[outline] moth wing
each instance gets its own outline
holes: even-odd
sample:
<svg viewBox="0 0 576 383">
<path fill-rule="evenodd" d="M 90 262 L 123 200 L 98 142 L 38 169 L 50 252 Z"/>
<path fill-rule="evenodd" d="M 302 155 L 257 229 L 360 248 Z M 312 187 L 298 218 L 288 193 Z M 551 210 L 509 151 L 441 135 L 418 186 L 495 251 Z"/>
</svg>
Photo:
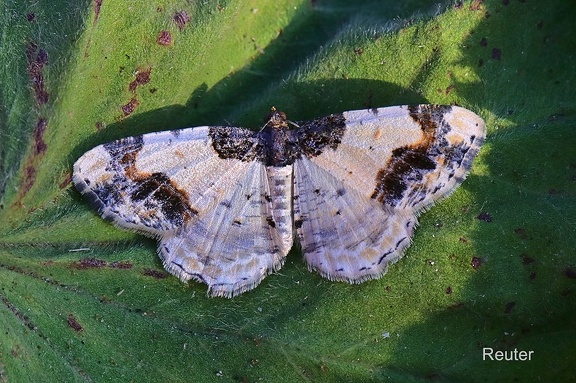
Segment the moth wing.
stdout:
<svg viewBox="0 0 576 383">
<path fill-rule="evenodd" d="M 295 162 L 294 171 L 295 197 L 294 210 L 294 221 L 304 256 L 309 267 L 331 280 L 341 280 L 353 283 L 379 277 L 386 272 L 388 264 L 394 262 L 400 257 L 402 252 L 409 244 L 416 218 L 411 211 L 396 210 L 385 207 L 365 195 L 355 187 L 345 184 L 330 172 L 306 157 Z"/>
<path fill-rule="evenodd" d="M 209 295 L 231 297 L 251 289 L 258 285 L 267 274 L 281 267 L 293 243 L 291 211 L 287 205 L 279 206 L 278 201 L 290 200 L 292 167 L 281 168 L 282 182 L 288 187 L 271 188 L 269 175 L 265 166 L 258 161 L 246 162 L 230 159 L 220 166 L 229 169 L 219 177 L 223 186 L 217 196 L 212 197 L 207 193 L 204 199 L 220 201 L 217 205 L 207 211 L 203 214 L 199 214 L 198 219 L 174 234 L 170 233 L 162 237 L 159 247 L 160 255 L 166 269 L 184 281 L 191 279 L 207 283 Z"/>
<path fill-rule="evenodd" d="M 246 129 L 200 127 L 169 132 L 161 132 L 126 138 L 96 147 L 85 154 L 74 165 L 74 182 L 76 187 L 105 218 L 122 227 L 160 238 L 159 253 L 167 270 L 185 281 L 191 278 L 208 283 L 212 295 L 233 295 L 256 286 L 269 271 L 279 268 L 292 243 L 292 222 L 285 219 L 286 212 L 274 210 L 265 167 L 257 161 L 248 159 L 256 141 L 256 134 Z M 214 147 L 213 132 L 223 132 L 232 148 L 243 149 L 246 153 L 236 153 L 238 158 L 220 158 Z M 274 189 L 275 194 L 282 194 L 283 190 Z"/>
<path fill-rule="evenodd" d="M 91 204 L 103 217 L 120 227 L 159 237 L 166 231 L 178 229 L 198 215 L 199 211 L 192 203 L 211 182 L 210 178 L 205 178 L 204 174 L 212 174 L 218 170 L 213 151 L 209 145 L 210 139 L 207 126 L 168 132 L 160 132 L 125 138 L 98 146 L 85 153 L 74 165 L 73 179 L 76 189 L 88 199 Z"/>
<path fill-rule="evenodd" d="M 463 108 L 446 106 L 422 105 L 413 107 L 401 106 L 359 111 L 344 112 L 345 129 L 337 148 L 326 148 L 319 154 L 297 160 L 294 165 L 295 200 L 294 205 L 294 217 L 298 235 L 308 266 L 330 279 L 358 282 L 379 277 L 385 273 L 389 264 L 398 260 L 409 243 L 420 211 L 451 192 L 463 181 L 485 136 L 485 123 L 473 113 Z"/>
</svg>

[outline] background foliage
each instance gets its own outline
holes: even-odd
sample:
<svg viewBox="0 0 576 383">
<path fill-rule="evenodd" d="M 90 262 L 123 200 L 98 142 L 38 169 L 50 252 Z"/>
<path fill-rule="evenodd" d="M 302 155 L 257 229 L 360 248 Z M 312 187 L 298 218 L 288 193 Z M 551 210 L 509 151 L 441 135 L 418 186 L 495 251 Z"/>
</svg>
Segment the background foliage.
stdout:
<svg viewBox="0 0 576 383">
<path fill-rule="evenodd" d="M 576 345 L 576 207 L 575 8 L 569 1 L 503 0 L 437 2 L 424 0 L 347 2 L 343 0 L 285 1 L 84 0 L 39 2 L 0 0 L 0 323 L 0 381 L 240 381 L 399 381 L 566 381 L 575 379 Z M 82 153 L 96 145 L 128 135 L 200 125 L 231 124 L 257 128 L 272 104 L 297 121 L 351 109 L 421 102 L 456 103 L 478 112 L 488 123 L 489 135 L 469 178 L 455 194 L 423 215 L 411 248 L 383 279 L 356 286 L 330 282 L 308 272 L 297 250 L 292 251 L 284 268 L 251 292 L 233 299 L 207 299 L 203 284 L 184 285 L 163 271 L 152 240 L 116 229 L 99 218 L 70 186 L 71 166 Z M 531 362 L 482 361 L 482 348 L 534 350 Z"/>
</svg>

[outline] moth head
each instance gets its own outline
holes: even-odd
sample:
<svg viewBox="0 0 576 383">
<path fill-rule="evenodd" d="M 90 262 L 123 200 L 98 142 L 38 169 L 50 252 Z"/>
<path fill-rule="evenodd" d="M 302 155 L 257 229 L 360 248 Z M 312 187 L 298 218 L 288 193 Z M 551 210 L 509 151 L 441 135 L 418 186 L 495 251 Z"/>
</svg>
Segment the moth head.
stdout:
<svg viewBox="0 0 576 383">
<path fill-rule="evenodd" d="M 285 113 L 281 111 L 278 111 L 275 107 L 271 107 L 271 112 L 267 115 L 266 120 L 266 126 L 270 126 L 269 127 L 278 129 L 287 127 L 288 123 L 287 122 L 287 117 Z"/>
</svg>

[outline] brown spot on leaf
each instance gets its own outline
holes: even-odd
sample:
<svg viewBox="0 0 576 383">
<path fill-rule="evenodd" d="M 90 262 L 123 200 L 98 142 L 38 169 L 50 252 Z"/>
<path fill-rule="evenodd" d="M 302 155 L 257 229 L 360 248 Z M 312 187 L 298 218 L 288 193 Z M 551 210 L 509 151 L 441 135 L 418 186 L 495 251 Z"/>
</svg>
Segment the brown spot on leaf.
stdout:
<svg viewBox="0 0 576 383">
<path fill-rule="evenodd" d="M 28 165 L 25 169 L 25 173 L 22 185 L 22 192 L 21 194 L 22 196 L 28 192 L 34 184 L 36 176 L 36 170 L 34 166 L 32 165 Z"/>
<path fill-rule="evenodd" d="M 522 261 L 523 265 L 527 265 L 532 263 L 535 262 L 535 259 L 525 254 L 522 254 Z"/>
<path fill-rule="evenodd" d="M 501 59 L 501 49 L 497 48 L 493 48 L 492 50 L 492 54 L 491 55 L 492 59 L 499 60 Z"/>
<path fill-rule="evenodd" d="M 36 155 L 44 153 L 46 149 L 46 145 L 43 140 L 43 136 L 47 124 L 46 119 L 40 118 L 37 123 L 36 127 L 34 131 L 34 154 Z"/>
<path fill-rule="evenodd" d="M 48 54 L 44 49 L 40 48 L 39 48 L 36 55 L 36 62 L 39 64 L 43 65 L 47 65 L 48 63 Z"/>
<path fill-rule="evenodd" d="M 504 309 L 504 313 L 506 314 L 510 314 L 513 310 L 516 305 L 516 302 L 512 301 L 507 303 L 506 304 Z"/>
<path fill-rule="evenodd" d="M 135 91 L 138 86 L 146 84 L 150 82 L 150 76 L 151 68 L 146 68 L 148 69 L 141 70 L 137 70 L 135 75 L 135 79 L 129 84 L 129 91 L 131 92 L 135 92 Z"/>
<path fill-rule="evenodd" d="M 180 31 L 182 31 L 186 25 L 191 19 L 187 12 L 183 10 L 181 10 L 176 13 L 173 17 L 173 19 L 176 23 Z"/>
<path fill-rule="evenodd" d="M 33 42 L 29 42 L 26 47 L 26 55 L 28 64 L 27 68 L 27 72 L 31 82 L 37 104 L 42 105 L 48 103 L 49 96 L 45 88 L 45 84 L 43 76 L 43 68 L 48 62 L 48 54 L 44 49 L 40 48 Z"/>
<path fill-rule="evenodd" d="M 73 314 L 69 314 L 67 318 L 67 322 L 68 326 L 75 330 L 76 332 L 80 332 L 84 329 L 83 328 L 80 324 L 77 319 Z"/>
<path fill-rule="evenodd" d="M 163 30 L 162 30 L 159 35 L 157 39 L 157 43 L 160 45 L 165 46 L 169 46 L 172 42 L 172 37 L 169 31 Z"/>
<path fill-rule="evenodd" d="M 569 266 L 564 269 L 564 275 L 568 278 L 572 279 L 576 279 L 576 269 L 570 266 Z"/>
<path fill-rule="evenodd" d="M 455 85 L 453 84 L 449 85 L 445 90 L 445 94 L 448 95 L 455 87 Z"/>
<path fill-rule="evenodd" d="M 94 17 L 93 24 L 96 24 L 98 20 L 101 9 L 102 4 L 103 0 L 94 0 L 93 4 L 95 16 Z"/>
<path fill-rule="evenodd" d="M 107 263 L 105 260 L 103 260 L 95 258 L 85 258 L 80 260 L 73 263 L 73 267 L 77 268 L 78 269 L 83 269 L 100 268 L 105 267 Z"/>
<path fill-rule="evenodd" d="M 144 85 L 150 82 L 150 77 L 151 67 L 146 69 L 140 69 L 136 71 L 135 75 L 135 79 L 130 83 L 128 88 L 130 92 L 134 93 L 139 86 Z M 128 116 L 133 113 L 140 103 L 135 96 L 126 104 L 121 106 L 122 111 L 124 116 Z"/>
<path fill-rule="evenodd" d="M 94 0 L 93 3 L 94 14 L 94 18 L 92 23 L 92 27 L 90 31 L 88 36 L 88 40 L 84 51 L 84 56 L 85 58 L 89 57 L 89 53 L 91 45 L 92 37 L 92 32 L 94 28 L 98 21 L 100 13 L 103 0 Z"/>
<path fill-rule="evenodd" d="M 104 125 L 105 126 L 103 122 L 101 121 L 97 121 L 95 124 L 95 128 L 96 126 L 97 131 L 102 131 L 100 130 L 104 129 Z"/>
<path fill-rule="evenodd" d="M 163 279 L 167 277 L 168 275 L 164 272 L 159 270 L 151 269 L 148 268 L 144 270 L 143 275 L 152 277 L 156 279 Z"/>
<path fill-rule="evenodd" d="M 136 98 L 132 98 L 129 102 L 121 107 L 122 110 L 124 114 L 124 116 L 128 116 L 133 113 L 139 104 L 139 102 Z"/>
<path fill-rule="evenodd" d="M 489 213 L 485 212 L 481 212 L 476 218 L 477 219 L 488 223 L 492 222 L 492 217 Z"/>
<path fill-rule="evenodd" d="M 445 293 L 449 295 L 452 294 L 453 291 L 451 287 L 449 286 L 445 289 Z"/>
<path fill-rule="evenodd" d="M 133 265 L 131 262 L 127 261 L 113 261 L 115 262 L 111 262 L 108 266 L 112 268 L 121 269 L 130 269 L 134 266 Z"/>
<path fill-rule="evenodd" d="M 8 310 L 12 312 L 16 317 L 18 319 L 29 329 L 33 331 L 35 331 L 37 328 L 30 320 L 27 316 L 9 301 L 5 296 L 1 295 L 0 294 L 0 299 L 4 305 L 8 308 Z"/>
<path fill-rule="evenodd" d="M 354 49 L 354 53 L 359 56 L 363 54 L 363 49 L 361 48 L 357 47 L 355 48 Z"/>
<path fill-rule="evenodd" d="M 474 269 L 478 269 L 481 265 L 482 267 L 483 262 L 482 258 L 474 256 L 471 261 L 471 265 Z"/>
</svg>

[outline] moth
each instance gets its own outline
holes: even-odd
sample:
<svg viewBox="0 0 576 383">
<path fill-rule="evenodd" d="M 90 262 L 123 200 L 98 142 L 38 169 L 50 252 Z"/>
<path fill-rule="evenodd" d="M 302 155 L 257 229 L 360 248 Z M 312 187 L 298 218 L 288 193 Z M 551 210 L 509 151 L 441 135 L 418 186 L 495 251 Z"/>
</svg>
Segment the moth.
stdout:
<svg viewBox="0 0 576 383">
<path fill-rule="evenodd" d="M 207 284 L 209 296 L 233 297 L 255 287 L 270 273 L 281 268 L 297 237 L 308 268 L 331 280 L 359 283 L 381 277 L 390 265 L 398 260 L 410 244 L 418 215 L 436 201 L 449 195 L 465 178 L 485 138 L 485 122 L 473 112 L 457 106 L 417 105 L 378 108 L 337 113 L 305 122 L 290 122 L 284 113 L 273 109 L 264 127 L 258 132 L 239 127 L 205 126 L 128 137 L 98 146 L 87 152 L 74 164 L 73 182 L 76 188 L 104 218 L 123 228 L 159 239 L 158 252 L 165 268 L 183 281 L 195 280 Z"/>
</svg>

